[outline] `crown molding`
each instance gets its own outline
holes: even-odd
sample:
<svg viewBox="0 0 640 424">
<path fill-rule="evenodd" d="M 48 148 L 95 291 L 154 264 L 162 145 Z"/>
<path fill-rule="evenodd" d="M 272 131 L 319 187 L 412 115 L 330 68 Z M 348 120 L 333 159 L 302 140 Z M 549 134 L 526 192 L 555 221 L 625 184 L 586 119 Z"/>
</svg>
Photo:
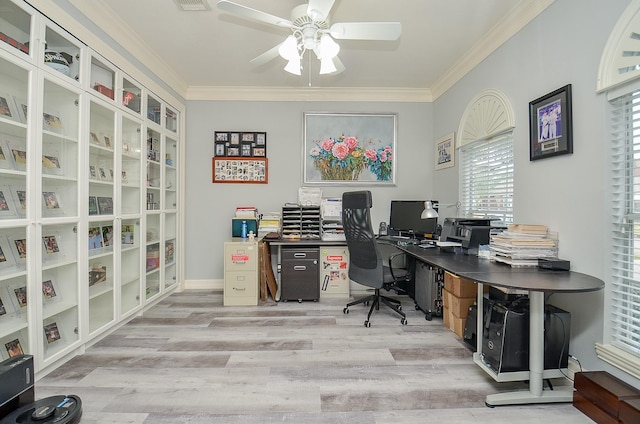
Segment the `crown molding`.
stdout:
<svg viewBox="0 0 640 424">
<path fill-rule="evenodd" d="M 329 87 L 325 88 L 307 87 L 302 88 L 280 87 L 225 87 L 201 86 L 201 87 L 188 87 L 186 100 L 251 101 L 329 101 L 336 102 L 340 101 L 359 102 L 432 102 L 431 90 L 422 88 L 379 88 L 371 87 L 365 88 L 343 87 Z"/>
<path fill-rule="evenodd" d="M 434 101 L 454 85 L 498 48 L 527 25 L 549 6 L 555 2 L 555 0 L 522 0 L 514 8 L 483 37 L 461 58 L 432 85 L 431 90 Z"/>
<path fill-rule="evenodd" d="M 136 33 L 127 25 L 123 22 L 121 18 L 101 2 L 89 2 L 85 0 L 69 0 L 69 3 L 90 20 L 149 70 L 154 73 L 157 77 L 183 97 L 187 90 L 187 84 L 161 57 L 152 53 L 152 49 L 140 39 Z M 123 62 L 129 65 L 126 69 L 132 66 L 135 70 L 139 67 L 133 65 L 98 36 L 86 28 L 76 30 L 82 34 L 81 39 L 97 51 L 120 67 Z M 151 85 L 151 79 L 143 71 L 133 76 L 147 86 Z M 52 3 L 52 0 L 37 0 L 33 3 Z M 101 52 L 106 51 L 110 52 L 109 57 Z"/>
</svg>

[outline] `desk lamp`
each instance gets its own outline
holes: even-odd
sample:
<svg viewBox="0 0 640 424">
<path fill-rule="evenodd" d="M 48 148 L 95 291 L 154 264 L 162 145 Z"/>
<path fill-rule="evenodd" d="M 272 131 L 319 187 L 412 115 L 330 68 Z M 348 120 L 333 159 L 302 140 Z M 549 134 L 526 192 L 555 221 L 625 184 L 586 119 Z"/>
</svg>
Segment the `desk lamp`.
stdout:
<svg viewBox="0 0 640 424">
<path fill-rule="evenodd" d="M 438 218 L 439 215 L 437 211 L 433 208 L 433 202 L 429 200 L 424 202 L 425 208 L 422 212 L 421 215 L 421 219 L 436 218 Z"/>
</svg>

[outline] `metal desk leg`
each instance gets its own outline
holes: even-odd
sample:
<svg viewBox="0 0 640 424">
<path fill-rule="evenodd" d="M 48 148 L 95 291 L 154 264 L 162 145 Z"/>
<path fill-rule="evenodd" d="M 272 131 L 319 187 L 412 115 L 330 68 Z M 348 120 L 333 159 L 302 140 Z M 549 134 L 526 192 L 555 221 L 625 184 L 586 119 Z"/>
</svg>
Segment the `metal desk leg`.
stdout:
<svg viewBox="0 0 640 424">
<path fill-rule="evenodd" d="M 561 389 L 543 391 L 544 351 L 544 292 L 529 291 L 530 311 L 530 330 L 529 353 L 529 390 L 494 394 L 486 396 L 486 405 L 491 406 L 522 404 L 545 403 L 571 402 L 573 398 L 573 390 Z"/>
</svg>

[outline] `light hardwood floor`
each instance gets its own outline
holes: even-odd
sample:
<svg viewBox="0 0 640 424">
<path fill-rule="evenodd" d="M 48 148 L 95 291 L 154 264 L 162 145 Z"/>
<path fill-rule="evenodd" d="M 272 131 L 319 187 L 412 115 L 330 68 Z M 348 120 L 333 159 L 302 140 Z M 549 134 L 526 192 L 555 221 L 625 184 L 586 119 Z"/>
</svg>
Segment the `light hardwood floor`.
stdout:
<svg viewBox="0 0 640 424">
<path fill-rule="evenodd" d="M 370 329 L 363 326 L 367 309 L 362 304 L 351 308 L 348 315 L 343 314 L 344 299 L 316 302 L 268 302 L 256 307 L 223 307 L 221 291 L 190 290 L 174 294 L 36 383 L 36 399 L 63 394 L 77 394 L 83 402 L 83 423 L 152 424 L 187 423 L 396 423 L 507 423 L 528 424 L 550 422 L 568 424 L 593 422 L 570 404 L 486 407 L 483 399 L 488 394 L 527 387 L 525 383 L 496 383 L 472 362 L 471 352 L 463 341 L 442 325 L 441 318 L 428 322 L 407 297 L 402 298 L 408 322 L 405 327 L 386 307 L 374 313 Z"/>
</svg>

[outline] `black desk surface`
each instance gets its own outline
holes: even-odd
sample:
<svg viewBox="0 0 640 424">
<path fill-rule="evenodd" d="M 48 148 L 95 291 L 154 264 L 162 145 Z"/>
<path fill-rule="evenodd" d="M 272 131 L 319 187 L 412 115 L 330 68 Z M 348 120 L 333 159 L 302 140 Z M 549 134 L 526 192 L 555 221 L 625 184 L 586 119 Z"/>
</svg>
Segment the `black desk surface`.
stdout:
<svg viewBox="0 0 640 424">
<path fill-rule="evenodd" d="M 417 259 L 448 271 L 458 276 L 489 285 L 522 290 L 550 292 L 583 292 L 596 291 L 604 288 L 604 282 L 600 279 L 581 273 L 570 271 L 557 271 L 541 269 L 536 267 L 527 267 L 513 268 L 507 264 L 495 262 L 472 255 L 457 254 L 452 252 L 443 251 L 439 248 L 423 248 L 413 245 L 404 246 L 400 245 L 396 247 Z"/>
</svg>

